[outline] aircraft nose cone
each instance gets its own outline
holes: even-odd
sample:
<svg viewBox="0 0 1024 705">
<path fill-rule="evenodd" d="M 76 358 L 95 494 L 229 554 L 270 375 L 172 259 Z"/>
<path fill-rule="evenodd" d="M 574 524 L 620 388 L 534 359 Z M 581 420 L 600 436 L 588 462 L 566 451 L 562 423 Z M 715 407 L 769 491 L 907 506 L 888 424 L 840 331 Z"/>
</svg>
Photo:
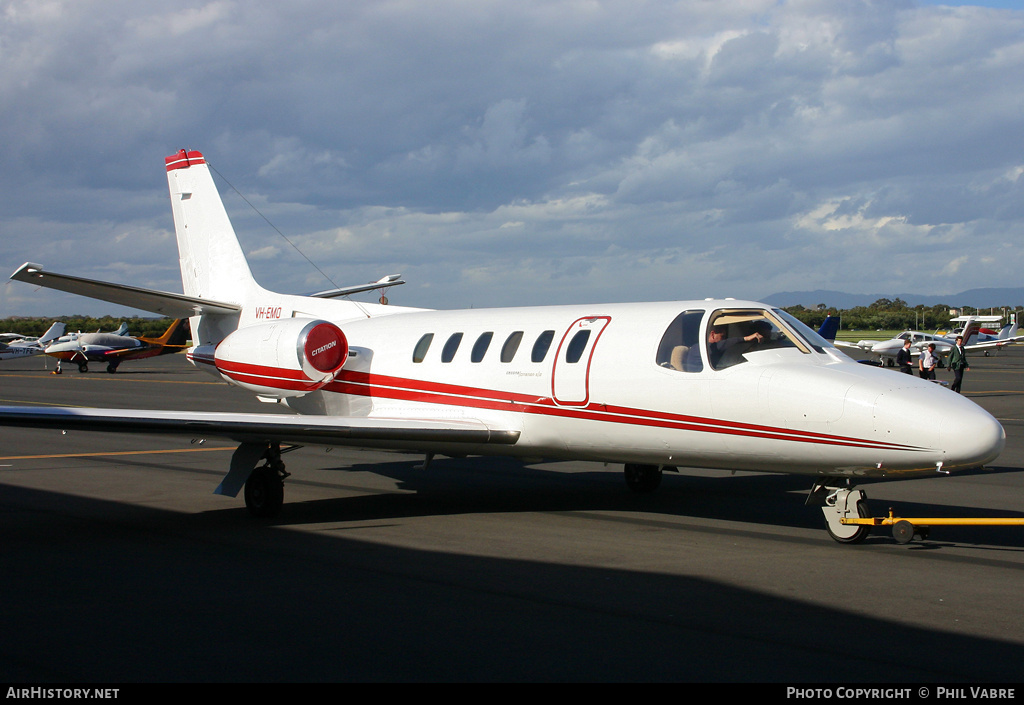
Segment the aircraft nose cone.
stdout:
<svg viewBox="0 0 1024 705">
<path fill-rule="evenodd" d="M 907 378 L 906 384 L 887 390 L 877 397 L 873 406 L 875 428 L 888 439 L 919 449 L 916 453 L 919 459 L 906 469 L 922 470 L 941 462 L 943 470 L 962 470 L 981 466 L 997 458 L 1005 444 L 1005 433 L 1000 423 L 986 411 L 969 399 L 930 382 Z"/>
<path fill-rule="evenodd" d="M 943 418 L 940 424 L 940 431 L 943 438 L 947 457 L 943 466 L 946 470 L 964 469 L 981 466 L 994 460 L 1002 451 L 1005 445 L 1005 431 L 999 422 L 983 409 L 965 398 L 955 395 L 955 400 L 965 402 Z"/>
</svg>

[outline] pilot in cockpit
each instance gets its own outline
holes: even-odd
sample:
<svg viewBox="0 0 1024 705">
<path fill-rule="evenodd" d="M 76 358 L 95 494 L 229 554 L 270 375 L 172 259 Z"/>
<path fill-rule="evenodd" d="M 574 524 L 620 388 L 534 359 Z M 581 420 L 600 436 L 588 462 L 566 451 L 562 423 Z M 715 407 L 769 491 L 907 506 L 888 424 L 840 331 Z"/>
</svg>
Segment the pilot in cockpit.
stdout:
<svg viewBox="0 0 1024 705">
<path fill-rule="evenodd" d="M 730 366 L 719 364 L 725 354 L 741 343 L 758 343 L 768 339 L 767 334 L 757 329 L 748 335 L 726 338 L 726 326 L 712 326 L 709 331 L 708 342 L 708 353 L 711 366 L 716 369 L 723 366 Z M 740 360 L 736 359 L 731 365 Z"/>
</svg>

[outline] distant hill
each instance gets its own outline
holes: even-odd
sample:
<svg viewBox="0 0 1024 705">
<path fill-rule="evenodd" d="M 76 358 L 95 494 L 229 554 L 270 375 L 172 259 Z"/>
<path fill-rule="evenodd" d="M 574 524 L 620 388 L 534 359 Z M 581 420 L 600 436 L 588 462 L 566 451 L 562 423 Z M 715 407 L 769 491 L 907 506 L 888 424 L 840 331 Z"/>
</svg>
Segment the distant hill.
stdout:
<svg viewBox="0 0 1024 705">
<path fill-rule="evenodd" d="M 911 307 L 922 305 L 926 306 L 947 305 L 953 308 L 968 306 L 972 308 L 1008 307 L 1015 308 L 1024 308 L 1024 287 L 1018 288 L 980 288 L 949 295 L 891 294 L 851 294 L 837 291 L 821 290 L 798 292 L 782 292 L 771 295 L 759 300 L 765 303 L 782 308 L 799 305 L 812 309 L 823 302 L 827 306 L 842 309 L 849 309 L 861 306 L 867 306 L 882 298 L 894 299 L 898 298 L 904 301 Z"/>
</svg>

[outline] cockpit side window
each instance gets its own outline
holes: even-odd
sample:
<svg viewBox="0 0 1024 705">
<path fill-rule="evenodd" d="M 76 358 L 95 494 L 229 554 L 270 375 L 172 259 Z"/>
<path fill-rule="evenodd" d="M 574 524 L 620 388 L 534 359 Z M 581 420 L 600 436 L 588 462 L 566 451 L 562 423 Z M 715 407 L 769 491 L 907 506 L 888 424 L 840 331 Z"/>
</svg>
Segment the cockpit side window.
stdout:
<svg viewBox="0 0 1024 705">
<path fill-rule="evenodd" d="M 682 372 L 700 372 L 704 367 L 699 343 L 700 337 L 700 324 L 705 312 L 701 310 L 690 310 L 683 312 L 676 317 L 666 330 L 663 336 L 657 353 L 656 362 L 659 366 Z"/>
</svg>

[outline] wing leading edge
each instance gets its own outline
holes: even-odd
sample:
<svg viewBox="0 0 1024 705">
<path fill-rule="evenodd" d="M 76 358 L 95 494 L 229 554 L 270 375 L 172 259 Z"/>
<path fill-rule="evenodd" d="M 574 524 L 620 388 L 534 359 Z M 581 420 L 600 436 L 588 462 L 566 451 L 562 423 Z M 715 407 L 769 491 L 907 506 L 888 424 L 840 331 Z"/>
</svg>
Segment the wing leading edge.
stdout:
<svg viewBox="0 0 1024 705">
<path fill-rule="evenodd" d="M 172 435 L 195 438 L 204 437 L 225 438 L 248 443 L 280 442 L 315 445 L 368 445 L 410 448 L 419 444 L 513 445 L 519 440 L 520 430 L 493 428 L 477 419 L 440 420 L 409 418 L 329 417 L 275 414 L 72 408 L 62 407 L 0 407 L 0 426 Z"/>
<path fill-rule="evenodd" d="M 216 314 L 233 314 L 242 308 L 237 304 L 214 301 L 175 293 L 152 290 L 44 271 L 42 264 L 26 263 L 11 275 L 10 279 L 92 298 L 148 311 L 175 318 L 186 318 L 203 313 Z"/>
</svg>

